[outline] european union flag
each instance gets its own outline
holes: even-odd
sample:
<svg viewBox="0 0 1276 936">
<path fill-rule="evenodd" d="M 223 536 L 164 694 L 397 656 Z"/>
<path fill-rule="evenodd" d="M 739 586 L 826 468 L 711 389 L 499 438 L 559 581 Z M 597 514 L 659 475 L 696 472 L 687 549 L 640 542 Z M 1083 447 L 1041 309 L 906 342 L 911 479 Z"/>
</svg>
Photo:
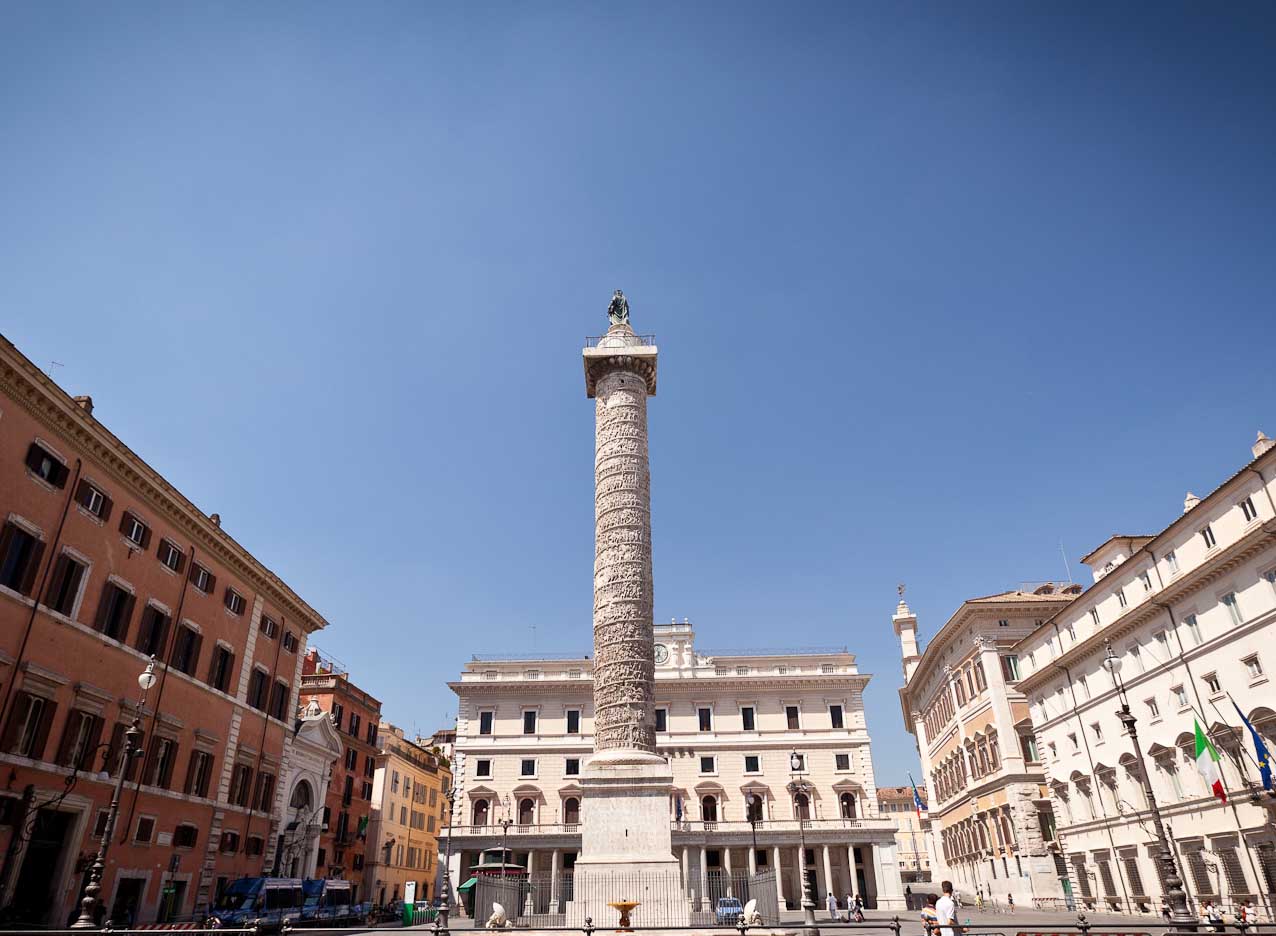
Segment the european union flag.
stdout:
<svg viewBox="0 0 1276 936">
<path fill-rule="evenodd" d="M 1263 786 L 1268 790 L 1273 790 L 1273 778 L 1271 754 L 1259 733 L 1241 711 L 1233 698 L 1234 706 L 1251 735 L 1254 742 L 1256 758 L 1259 768 Z"/>
</svg>

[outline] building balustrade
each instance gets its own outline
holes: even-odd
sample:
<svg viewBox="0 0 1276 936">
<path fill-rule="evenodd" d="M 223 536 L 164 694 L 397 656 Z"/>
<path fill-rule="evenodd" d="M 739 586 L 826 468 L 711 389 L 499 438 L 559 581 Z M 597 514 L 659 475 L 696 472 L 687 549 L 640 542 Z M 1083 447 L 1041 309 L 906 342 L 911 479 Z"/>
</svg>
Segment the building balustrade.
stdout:
<svg viewBox="0 0 1276 936">
<path fill-rule="evenodd" d="M 817 834 L 826 831 L 856 830 L 871 831 L 895 831 L 896 820 L 885 818 L 817 818 L 804 820 L 792 819 L 762 820 L 752 823 L 745 820 L 713 820 L 685 819 L 669 823 L 673 832 L 680 832 L 751 835 L 755 832 L 759 835 L 770 833 L 787 833 L 798 834 L 800 824 L 804 832 Z M 509 826 L 508 835 L 510 839 L 532 835 L 580 835 L 580 823 L 516 823 Z M 458 837 L 468 836 L 501 837 L 504 831 L 498 823 L 477 825 L 456 825 L 444 830 Z"/>
</svg>

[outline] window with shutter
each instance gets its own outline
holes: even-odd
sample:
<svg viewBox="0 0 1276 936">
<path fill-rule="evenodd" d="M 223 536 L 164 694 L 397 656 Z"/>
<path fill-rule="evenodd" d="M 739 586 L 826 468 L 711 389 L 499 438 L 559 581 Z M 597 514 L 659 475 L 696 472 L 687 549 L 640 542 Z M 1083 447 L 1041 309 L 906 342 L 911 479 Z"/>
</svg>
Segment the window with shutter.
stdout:
<svg viewBox="0 0 1276 936">
<path fill-rule="evenodd" d="M 34 475 L 52 486 L 59 488 L 64 487 L 69 474 L 68 467 L 38 443 L 34 442 L 29 446 L 26 462 L 27 467 Z"/>
<path fill-rule="evenodd" d="M 152 605 L 147 607 L 143 613 L 136 649 L 148 656 L 161 656 L 167 640 L 167 636 L 170 620 L 168 616 L 157 608 Z"/>
<path fill-rule="evenodd" d="M 183 824 L 176 827 L 173 834 L 173 846 L 179 848 L 192 848 L 196 846 L 198 835 L 198 829 L 196 826 Z"/>
<path fill-rule="evenodd" d="M 77 503 L 93 516 L 105 522 L 109 519 L 112 503 L 102 490 L 89 481 L 82 479 L 77 485 L 76 499 Z"/>
<path fill-rule="evenodd" d="M 289 693 L 289 687 L 287 683 L 277 680 L 274 685 L 271 696 L 270 705 L 270 714 L 275 718 L 282 721 L 285 717 L 288 697 Z"/>
<path fill-rule="evenodd" d="M 74 612 L 86 566 L 66 554 L 58 557 L 47 589 L 45 603 L 55 612 L 70 617 Z"/>
<path fill-rule="evenodd" d="M 266 709 L 267 675 L 264 671 L 255 668 L 250 677 L 247 702 L 252 707 L 261 711 Z"/>
<path fill-rule="evenodd" d="M 135 599 L 133 595 L 115 583 L 107 581 L 99 602 L 95 628 L 112 639 L 122 642 L 126 641 Z"/>
<path fill-rule="evenodd" d="M 145 550 L 148 546 L 150 541 L 150 530 L 144 522 L 130 511 L 125 511 L 121 520 L 120 531 L 133 547 Z"/>
<path fill-rule="evenodd" d="M 93 771 L 93 756 L 98 746 L 103 726 L 103 720 L 93 714 L 79 710 L 73 710 L 69 715 L 65 726 L 56 761 L 59 765 L 81 771 Z"/>
<path fill-rule="evenodd" d="M 43 543 L 28 531 L 12 522 L 7 522 L 0 536 L 0 585 L 30 597 L 44 547 Z"/>
<path fill-rule="evenodd" d="M 1133 897 L 1146 899 L 1147 893 L 1140 872 L 1137 856 L 1133 855 L 1125 855 L 1121 858 Z"/>
<path fill-rule="evenodd" d="M 219 645 L 214 648 L 210 669 L 209 684 L 213 687 L 224 692 L 228 689 L 234 662 L 234 654 L 224 646 Z"/>
<path fill-rule="evenodd" d="M 169 663 L 175 668 L 188 675 L 193 675 L 197 667 L 202 640 L 202 636 L 196 631 L 183 623 L 177 630 Z"/>
<path fill-rule="evenodd" d="M 209 752 L 198 750 L 193 750 L 190 757 L 184 788 L 184 794 L 200 797 L 207 797 L 212 771 L 212 756 Z"/>
<path fill-rule="evenodd" d="M 177 573 L 182 572 L 185 564 L 185 557 L 181 549 L 174 543 L 167 539 L 163 539 L 160 544 L 158 555 L 159 559 L 164 566 Z"/>
<path fill-rule="evenodd" d="M 234 614 L 239 615 L 243 613 L 245 605 L 245 601 L 243 597 L 233 589 L 227 587 L 225 594 L 225 607 Z"/>
<path fill-rule="evenodd" d="M 189 579 L 194 586 L 203 593 L 207 594 L 211 593 L 215 585 L 215 577 L 205 568 L 197 563 L 192 562 L 189 574 Z"/>
<path fill-rule="evenodd" d="M 57 707 L 52 700 L 20 691 L 16 695 L 1 747 L 6 752 L 36 760 L 42 759 L 53 717 Z"/>
</svg>

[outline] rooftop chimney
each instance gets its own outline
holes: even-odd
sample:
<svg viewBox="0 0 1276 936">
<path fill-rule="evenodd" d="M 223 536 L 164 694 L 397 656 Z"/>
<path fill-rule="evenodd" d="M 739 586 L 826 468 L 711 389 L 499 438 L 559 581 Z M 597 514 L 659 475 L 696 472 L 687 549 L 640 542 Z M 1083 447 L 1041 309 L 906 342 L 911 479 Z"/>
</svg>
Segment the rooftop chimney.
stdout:
<svg viewBox="0 0 1276 936">
<path fill-rule="evenodd" d="M 88 415 L 92 415 L 94 406 L 91 396 L 87 395 L 83 395 L 73 397 L 73 401 L 83 409 Z M 1260 438 L 1264 438 L 1260 432 Z"/>
<path fill-rule="evenodd" d="M 1189 490 L 1185 496 L 1183 512 L 1186 513 L 1199 505 L 1201 499 Z"/>
<path fill-rule="evenodd" d="M 1270 450 L 1276 446 L 1276 442 L 1269 438 L 1260 430 L 1257 434 L 1257 438 L 1252 447 L 1253 456 L 1256 458 Z"/>
<path fill-rule="evenodd" d="M 219 513 L 210 513 L 210 519 L 214 525 L 220 528 L 221 524 L 221 519 Z"/>
</svg>

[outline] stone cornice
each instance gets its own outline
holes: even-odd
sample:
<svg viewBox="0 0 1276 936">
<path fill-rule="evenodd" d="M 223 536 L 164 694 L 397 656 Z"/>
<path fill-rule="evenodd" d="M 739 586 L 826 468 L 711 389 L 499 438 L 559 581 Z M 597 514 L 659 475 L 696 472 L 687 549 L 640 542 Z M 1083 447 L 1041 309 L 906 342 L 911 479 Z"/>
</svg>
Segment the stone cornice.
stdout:
<svg viewBox="0 0 1276 936">
<path fill-rule="evenodd" d="M 1106 643 L 1119 639 L 1166 612 L 1166 606 L 1191 597 L 1271 546 L 1276 542 L 1276 520 L 1271 520 L 1252 530 L 1248 534 L 1224 549 L 1215 557 L 1183 575 L 1139 604 L 1134 605 L 1112 623 L 1092 634 L 1017 683 L 1017 689 L 1026 696 L 1059 678 L 1063 669 L 1073 667 L 1092 655 L 1103 653 Z"/>
<path fill-rule="evenodd" d="M 6 338 L 0 335 L 0 390 L 50 431 L 55 432 L 81 455 L 148 505 L 217 560 L 270 598 L 271 603 L 289 612 L 290 621 L 308 633 L 326 626 L 326 620 L 175 488 L 34 365 Z"/>
<path fill-rule="evenodd" d="M 1058 595 L 1059 603 L 1037 600 L 1019 600 L 1011 597 L 1002 601 L 977 603 L 966 600 L 927 644 L 919 662 L 907 684 L 901 690 L 902 697 L 911 700 L 912 707 L 926 710 L 931 699 L 915 699 L 910 690 L 911 685 L 920 685 L 931 676 L 940 654 L 952 644 L 961 628 L 978 613 L 994 614 L 1028 612 L 1034 613 L 1045 612 L 1043 618 L 1048 620 L 1072 603 L 1079 596 L 1069 595 Z"/>
<path fill-rule="evenodd" d="M 656 679 L 655 686 L 657 702 L 669 698 L 706 698 L 724 687 L 736 690 L 754 689 L 781 690 L 863 691 L 871 678 L 870 674 L 850 674 L 821 675 L 813 674 L 809 676 L 742 677 L 707 677 L 703 679 Z M 447 684 L 456 694 L 495 695 L 541 695 L 550 694 L 571 696 L 578 694 L 586 698 L 592 694 L 593 685 L 590 679 L 538 680 L 490 680 L 452 681 Z"/>
<path fill-rule="evenodd" d="M 933 797 L 928 803 L 930 810 L 930 819 L 941 819 L 958 807 L 969 804 L 970 799 L 992 794 L 1012 784 L 1046 785 L 1044 768 L 1040 771 L 1000 774 L 985 781 L 976 786 L 964 789 L 942 802 L 937 802 Z M 1000 805 L 1009 805 L 1009 799 L 1006 804 Z"/>
</svg>

